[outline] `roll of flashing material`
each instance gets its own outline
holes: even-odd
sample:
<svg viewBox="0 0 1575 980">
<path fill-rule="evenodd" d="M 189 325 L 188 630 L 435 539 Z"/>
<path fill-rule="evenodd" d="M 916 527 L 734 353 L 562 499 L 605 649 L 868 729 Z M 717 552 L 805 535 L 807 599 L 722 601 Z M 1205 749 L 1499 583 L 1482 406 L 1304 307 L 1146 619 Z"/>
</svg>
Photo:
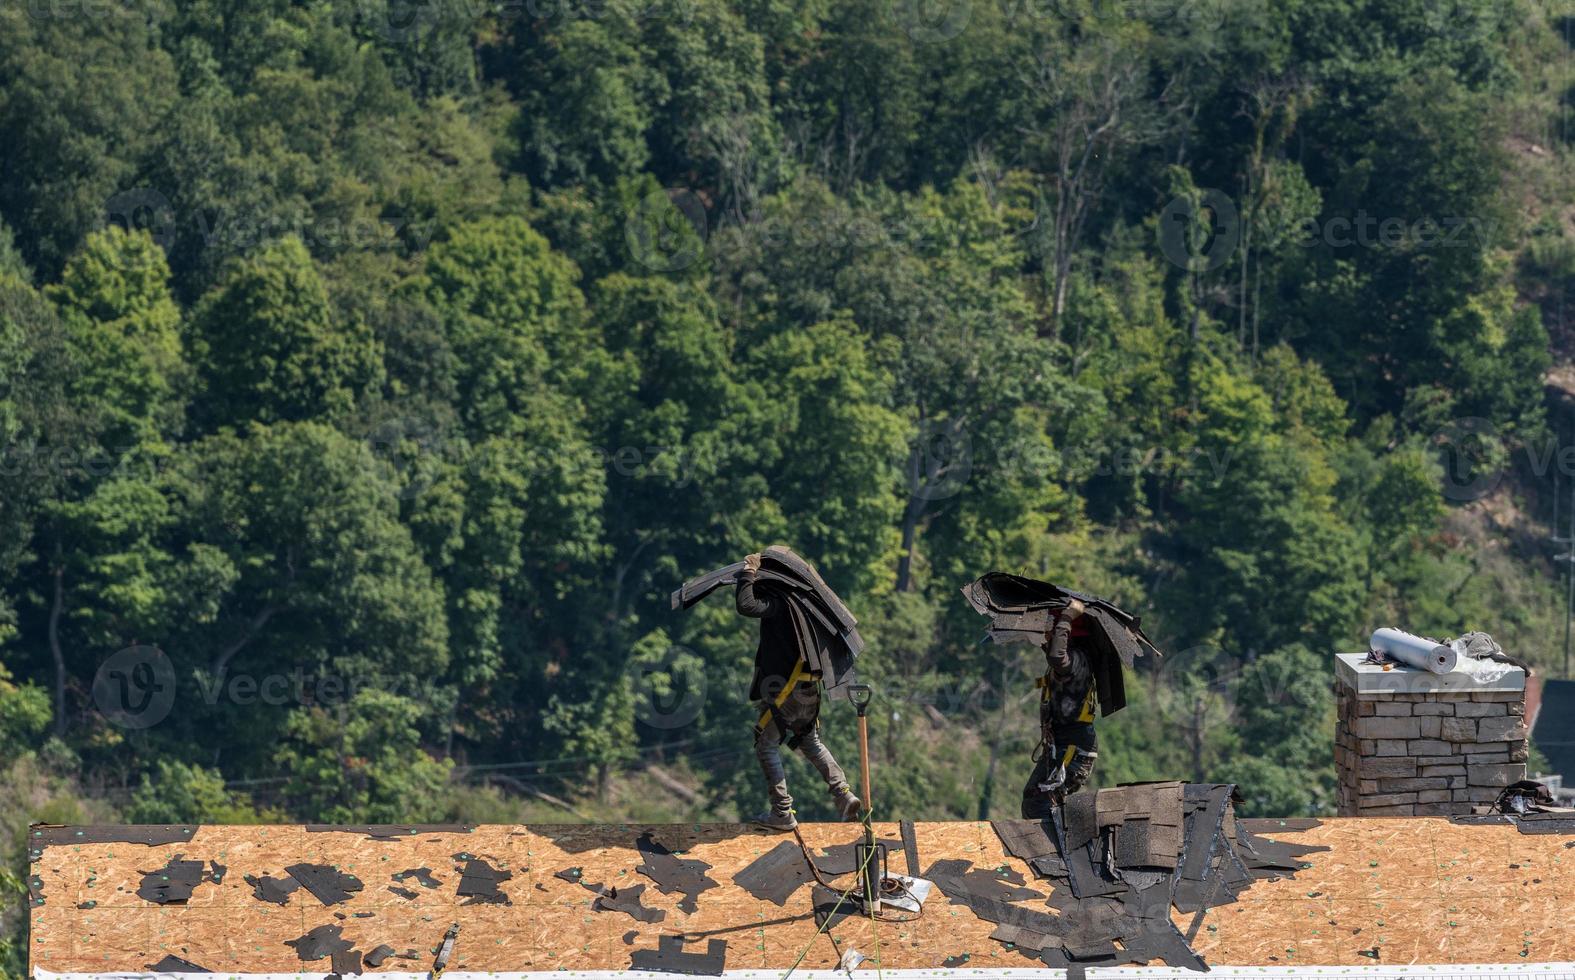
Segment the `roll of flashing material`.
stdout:
<svg viewBox="0 0 1575 980">
<path fill-rule="evenodd" d="M 1380 628 L 1373 632 L 1370 641 L 1371 649 L 1379 651 L 1404 664 L 1436 673 L 1447 673 L 1455 668 L 1458 658 L 1457 652 L 1449 646 L 1393 628 Z"/>
</svg>

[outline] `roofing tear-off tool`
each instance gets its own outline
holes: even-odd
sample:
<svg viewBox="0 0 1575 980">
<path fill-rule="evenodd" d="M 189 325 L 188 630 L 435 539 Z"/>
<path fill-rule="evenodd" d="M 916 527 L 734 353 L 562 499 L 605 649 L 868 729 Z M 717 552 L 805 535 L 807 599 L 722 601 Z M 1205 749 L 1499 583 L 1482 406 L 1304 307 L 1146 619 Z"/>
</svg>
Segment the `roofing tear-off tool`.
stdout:
<svg viewBox="0 0 1575 980">
<path fill-rule="evenodd" d="M 459 922 L 454 922 L 447 931 L 436 956 L 431 974 L 434 979 L 442 976 L 447 966 L 455 945 L 460 928 Z"/>
<path fill-rule="evenodd" d="M 868 734 L 867 711 L 874 693 L 868 685 L 856 684 L 849 688 L 850 699 L 857 711 L 861 774 L 861 785 L 865 810 L 865 839 L 855 847 L 855 861 L 859 876 L 859 886 L 867 913 L 874 914 L 880 911 L 882 889 L 881 885 L 887 874 L 887 853 L 885 845 L 876 841 L 873 829 L 870 760 Z"/>
</svg>

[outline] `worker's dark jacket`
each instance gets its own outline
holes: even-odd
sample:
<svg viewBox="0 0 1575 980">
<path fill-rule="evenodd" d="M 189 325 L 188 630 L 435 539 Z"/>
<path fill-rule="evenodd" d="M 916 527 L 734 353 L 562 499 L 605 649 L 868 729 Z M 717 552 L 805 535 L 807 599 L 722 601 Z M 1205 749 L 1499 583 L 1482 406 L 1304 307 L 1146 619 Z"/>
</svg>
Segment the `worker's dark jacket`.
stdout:
<svg viewBox="0 0 1575 980">
<path fill-rule="evenodd" d="M 1045 725 L 1061 726 L 1079 722 L 1084 712 L 1085 703 L 1093 689 L 1094 681 L 1086 631 L 1081 637 L 1075 624 L 1067 645 L 1069 665 L 1065 672 L 1050 671 L 1048 694 L 1041 702 L 1041 722 Z"/>
<path fill-rule="evenodd" d="M 761 620 L 760 639 L 755 658 L 755 669 L 749 692 L 751 702 L 776 698 L 801 658 L 798 641 L 783 600 L 764 589 L 757 591 L 755 585 L 756 574 L 747 570 L 740 573 L 736 593 L 736 608 L 740 615 Z"/>
</svg>

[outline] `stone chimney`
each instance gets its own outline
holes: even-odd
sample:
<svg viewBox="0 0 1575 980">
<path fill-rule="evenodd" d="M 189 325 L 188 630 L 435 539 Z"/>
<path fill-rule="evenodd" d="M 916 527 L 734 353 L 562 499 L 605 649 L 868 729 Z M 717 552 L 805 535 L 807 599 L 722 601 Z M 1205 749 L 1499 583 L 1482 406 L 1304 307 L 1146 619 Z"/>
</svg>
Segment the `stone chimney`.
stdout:
<svg viewBox="0 0 1575 980">
<path fill-rule="evenodd" d="M 1441 674 L 1397 664 L 1386 667 L 1363 662 L 1367 654 L 1337 654 L 1335 688 L 1338 714 L 1335 753 L 1338 776 L 1338 815 L 1346 816 L 1468 815 L 1474 806 L 1491 804 L 1505 786 L 1526 778 L 1525 673 L 1521 668 L 1489 661 L 1461 661 L 1457 669 Z"/>
</svg>

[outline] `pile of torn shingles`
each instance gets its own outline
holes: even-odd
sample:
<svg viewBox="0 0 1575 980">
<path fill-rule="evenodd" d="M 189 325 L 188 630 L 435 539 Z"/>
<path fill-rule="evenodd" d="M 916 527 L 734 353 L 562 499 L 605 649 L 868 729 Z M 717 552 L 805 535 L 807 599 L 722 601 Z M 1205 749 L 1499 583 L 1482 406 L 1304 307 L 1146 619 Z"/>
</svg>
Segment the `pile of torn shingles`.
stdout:
<svg viewBox="0 0 1575 980">
<path fill-rule="evenodd" d="M 975 869 L 965 860 L 946 859 L 933 862 L 923 873 L 952 904 L 964 906 L 996 927 L 991 937 L 1048 966 L 1071 969 L 1156 961 L 1203 971 L 1207 967 L 1190 946 L 1207 908 L 1231 903 L 1258 878 L 1290 876 L 1303 867 L 1301 855 L 1326 848 L 1292 845 L 1256 837 L 1234 814 L 1235 787 L 1171 782 L 1132 785 L 1073 795 L 1049 820 L 998 820 L 991 824 L 1009 854 L 1025 861 L 1050 888 L 1047 894 L 1010 869 Z M 811 878 L 795 846 L 785 842 L 734 876 L 734 882 L 756 897 L 780 905 Z M 901 845 L 911 874 L 918 874 L 918 856 L 906 824 Z M 1185 937 L 1171 921 L 1170 907 L 1195 916 Z M 832 875 L 850 868 L 830 866 L 852 856 L 827 853 L 821 868 Z M 1309 829 L 1316 820 L 1268 821 L 1279 829 Z M 825 920 L 823 895 L 816 894 L 817 919 Z M 957 966 L 966 958 L 958 957 L 942 965 Z"/>
<path fill-rule="evenodd" d="M 1546 834 L 1575 835 L 1575 809 L 1548 809 L 1530 811 L 1518 814 L 1501 813 L 1472 815 L 1458 815 L 1451 818 L 1451 822 L 1462 825 L 1494 825 L 1513 824 L 1521 834 L 1539 835 Z"/>
<path fill-rule="evenodd" d="M 939 861 L 928 874 L 952 903 L 966 905 L 982 918 L 998 924 L 991 936 L 1050 966 L 1068 968 L 1146 963 L 1155 960 L 1200 971 L 1208 968 L 1190 946 L 1207 908 L 1232 902 L 1258 878 L 1290 876 L 1303 867 L 1300 856 L 1324 848 L 1292 845 L 1259 838 L 1233 816 L 1234 786 L 1172 783 L 1132 785 L 1073 795 L 1049 820 L 996 821 L 992 824 L 1008 853 L 1029 863 L 1039 878 L 1052 883 L 1047 903 L 1058 915 L 1008 903 L 1027 889 L 989 891 L 972 886 L 963 861 Z M 1170 907 L 1195 916 L 1185 937 L 1172 923 Z M 1298 830 L 1316 821 L 1297 821 Z"/>
</svg>

